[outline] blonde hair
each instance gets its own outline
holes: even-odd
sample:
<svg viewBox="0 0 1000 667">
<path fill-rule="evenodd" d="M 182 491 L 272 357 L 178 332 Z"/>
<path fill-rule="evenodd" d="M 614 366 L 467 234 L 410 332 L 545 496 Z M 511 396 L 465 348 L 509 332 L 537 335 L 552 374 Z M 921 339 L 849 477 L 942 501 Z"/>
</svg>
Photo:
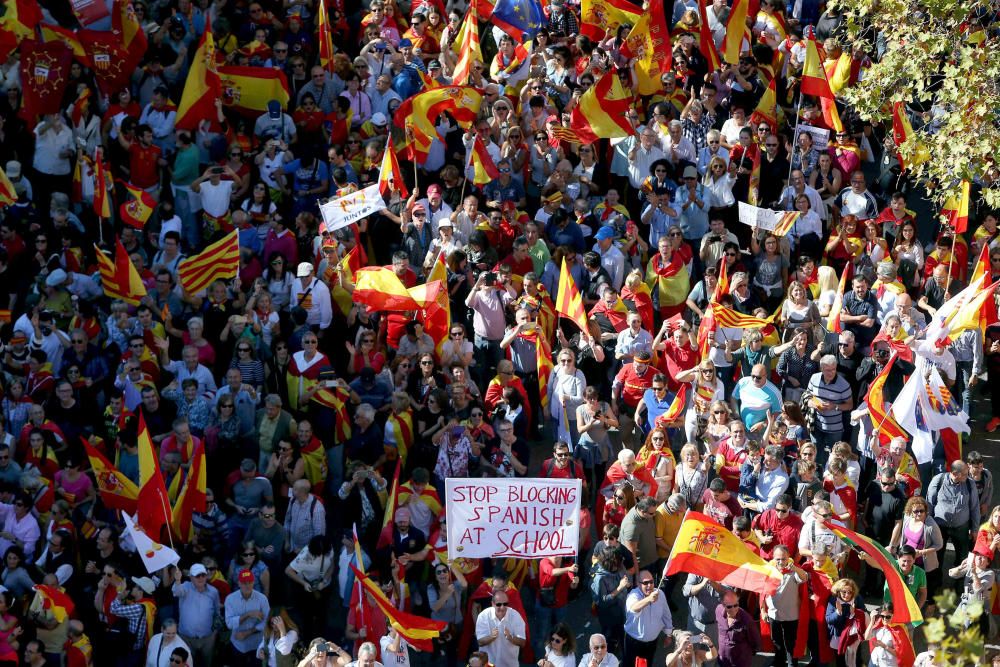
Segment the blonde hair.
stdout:
<svg viewBox="0 0 1000 667">
<path fill-rule="evenodd" d="M 829 266 L 818 266 L 817 273 L 817 284 L 819 285 L 821 293 L 828 291 L 837 291 L 839 284 L 839 278 L 834 268 Z"/>
<path fill-rule="evenodd" d="M 849 590 L 853 593 L 853 597 L 857 597 L 859 590 L 857 583 L 848 578 L 841 578 L 832 585 L 831 589 L 831 593 L 836 596 L 845 590 Z"/>
<path fill-rule="evenodd" d="M 624 281 L 624 286 L 633 290 L 644 282 L 643 273 L 638 269 L 634 269 L 629 272 Z"/>
</svg>

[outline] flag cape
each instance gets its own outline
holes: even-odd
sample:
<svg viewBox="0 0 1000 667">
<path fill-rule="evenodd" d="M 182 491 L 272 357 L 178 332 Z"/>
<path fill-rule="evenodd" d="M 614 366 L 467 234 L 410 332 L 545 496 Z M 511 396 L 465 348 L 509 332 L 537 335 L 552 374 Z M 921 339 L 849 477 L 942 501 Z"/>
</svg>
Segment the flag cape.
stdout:
<svg viewBox="0 0 1000 667">
<path fill-rule="evenodd" d="M 439 636 L 442 631 L 449 625 L 445 622 L 437 621 L 417 616 L 397 609 L 386 597 L 380 588 L 352 563 L 351 568 L 357 580 L 385 616 L 387 620 L 408 643 L 422 651 L 433 651 L 433 645 L 431 640 Z"/>
<path fill-rule="evenodd" d="M 659 253 L 650 260 L 647 270 L 646 281 L 652 290 L 654 283 L 658 290 L 658 302 L 662 313 L 665 308 L 676 306 L 686 301 L 689 285 L 689 276 L 686 267 L 678 253 L 673 253 L 670 264 L 666 266 L 660 266 L 661 259 Z"/>
<path fill-rule="evenodd" d="M 218 66 L 222 99 L 224 105 L 242 113 L 255 116 L 267 110 L 267 103 L 271 100 L 277 100 L 284 109 L 290 99 L 287 81 L 284 73 L 276 69 L 260 67 Z"/>
<path fill-rule="evenodd" d="M 392 528 L 394 515 L 397 507 L 399 488 L 399 481 L 401 466 L 396 464 L 388 498 L 386 502 L 381 528 L 377 544 L 377 549 L 382 549 L 392 545 Z"/>
<path fill-rule="evenodd" d="M 137 514 L 139 521 L 147 535 L 159 537 L 162 527 L 171 523 L 171 517 L 166 486 L 159 467 L 158 457 L 143 417 L 140 414 L 138 430 L 138 453 L 140 481 L 137 499 Z"/>
<path fill-rule="evenodd" d="M 681 572 L 697 574 L 724 585 L 764 594 L 779 584 L 781 579 L 776 570 L 755 554 L 734 534 L 708 516 L 694 511 L 689 511 L 684 518 L 669 555 L 665 576 Z"/>
<path fill-rule="evenodd" d="M 17 195 L 13 185 L 7 176 L 2 167 L 0 167 L 0 207 L 9 205 L 15 203 L 17 200 Z"/>
<path fill-rule="evenodd" d="M 748 15 L 750 0 L 734 0 L 730 13 L 722 49 L 722 54 L 724 61 L 733 65 L 738 65 L 742 45 L 746 32 L 746 20 Z"/>
<path fill-rule="evenodd" d="M 865 399 L 873 427 L 879 430 L 880 441 L 887 442 L 895 437 L 903 437 L 908 439 L 902 428 L 885 408 L 884 386 L 889 373 L 897 357 L 893 355 L 885 365 L 881 371 L 872 381 Z"/>
<path fill-rule="evenodd" d="M 209 119 L 214 122 L 217 116 L 214 102 L 222 96 L 221 82 L 217 69 L 215 44 L 210 25 L 206 20 L 206 27 L 197 50 L 194 55 L 175 117 L 175 127 L 179 129 L 194 130 L 202 120 Z"/>
<path fill-rule="evenodd" d="M 70 50 L 64 43 L 55 41 L 42 43 L 29 39 L 20 44 L 20 71 L 23 93 L 21 116 L 32 123 L 39 116 L 60 112 L 63 95 L 67 85 L 72 55 Z"/>
<path fill-rule="evenodd" d="M 381 311 L 412 311 L 419 310 L 420 306 L 390 267 L 367 267 L 359 270 L 355 275 L 355 289 L 353 293 L 353 300 L 357 303 L 364 303 L 374 310 Z"/>
<path fill-rule="evenodd" d="M 95 165 L 94 193 L 93 208 L 96 215 L 102 220 L 106 220 L 110 219 L 112 215 L 111 192 L 106 168 L 101 153 L 98 153 Z"/>
<path fill-rule="evenodd" d="M 760 318 L 743 314 L 739 312 L 723 306 L 717 303 L 712 303 L 711 305 L 715 322 L 720 326 L 727 328 L 761 328 L 769 326 L 773 323 L 774 315 L 767 318 Z"/>
<path fill-rule="evenodd" d="M 142 528 L 142 523 L 136 521 L 137 517 L 129 516 L 126 512 L 123 516 L 127 530 L 146 569 L 149 574 L 155 574 L 168 565 L 173 565 L 179 562 L 180 558 L 176 551 L 159 543 L 148 535 Z"/>
<path fill-rule="evenodd" d="M 617 75 L 612 72 L 603 76 L 579 98 L 579 102 L 573 109 L 570 115 L 570 126 L 575 132 L 580 143 L 592 143 L 601 138 L 619 138 L 631 136 L 634 130 L 625 114 L 631 106 L 632 98 L 623 88 Z"/>
<path fill-rule="evenodd" d="M 498 178 L 500 174 L 499 170 L 493 160 L 480 137 L 476 134 L 473 139 L 473 145 L 469 155 L 470 163 L 473 168 L 473 182 L 477 185 L 484 185 Z"/>
<path fill-rule="evenodd" d="M 182 260 L 178 266 L 178 278 L 184 290 L 189 294 L 194 294 L 204 289 L 216 279 L 232 279 L 237 275 L 239 267 L 239 253 L 238 230 L 234 230 L 229 234 L 205 248 L 200 254 Z"/>
<path fill-rule="evenodd" d="M 70 596 L 57 587 L 42 584 L 38 584 L 32 587 L 40 599 L 42 608 L 46 610 L 51 611 L 57 622 L 64 623 L 76 608 Z"/>
<path fill-rule="evenodd" d="M 144 190 L 127 183 L 123 186 L 132 198 L 122 204 L 118 209 L 123 222 L 132 227 L 141 230 L 152 215 L 157 204 L 154 198 Z"/>
<path fill-rule="evenodd" d="M 134 306 L 138 305 L 142 297 L 146 296 L 147 292 L 138 273 L 120 239 L 116 238 L 115 256 L 113 261 L 95 245 L 96 256 L 101 277 L 101 284 L 106 296 L 112 299 L 118 299 Z"/>
<path fill-rule="evenodd" d="M 437 491 L 432 485 L 428 484 L 419 495 L 421 499 L 435 517 L 439 517 L 444 509 L 444 506 Z M 399 487 L 397 506 L 399 507 L 407 505 L 415 492 L 411 482 L 406 482 Z"/>
<path fill-rule="evenodd" d="M 409 192 L 402 174 L 396 153 L 390 138 L 384 150 L 379 173 L 379 193 L 384 197 L 390 196 L 393 189 L 398 190 L 400 197 L 404 200 L 409 197 Z"/>
<path fill-rule="evenodd" d="M 642 8 L 626 0 L 583 0 L 581 4 L 580 21 L 580 33 L 595 41 L 600 41 L 608 34 L 615 34 L 620 25 L 635 25 L 642 15 Z"/>
<path fill-rule="evenodd" d="M 347 409 L 350 399 L 347 391 L 340 387 L 329 388 L 321 385 L 313 395 L 311 400 L 333 411 L 337 414 L 336 426 L 334 435 L 336 443 L 343 443 L 351 437 L 352 432 L 350 416 Z"/>
<path fill-rule="evenodd" d="M 103 504 L 110 509 L 133 513 L 135 512 L 138 495 L 138 487 L 85 439 L 81 439 L 89 460 Z"/>
<path fill-rule="evenodd" d="M 969 220 L 970 181 L 964 179 L 961 184 L 961 194 L 957 202 L 954 197 L 949 197 L 941 213 L 953 230 L 959 234 L 966 232 Z"/>
<path fill-rule="evenodd" d="M 191 521 L 194 512 L 206 512 L 207 467 L 205 458 L 204 443 L 199 441 L 191 457 L 190 467 L 182 488 L 173 507 L 173 514 L 172 529 L 175 536 L 185 543 L 189 541 L 193 534 L 193 527 Z"/>
<path fill-rule="evenodd" d="M 851 265 L 849 263 L 844 269 L 840 278 L 837 295 L 829 313 L 826 327 L 828 332 L 833 333 L 839 333 L 843 331 L 840 318 L 843 307 L 843 301 L 846 284 L 847 275 Z"/>
<path fill-rule="evenodd" d="M 328 74 L 336 74 L 334 59 L 335 52 L 332 38 L 332 34 L 329 23 L 329 15 L 327 11 L 325 0 L 319 0 L 316 17 L 316 29 L 319 63 Z"/>
<path fill-rule="evenodd" d="M 917 626 L 924 621 L 919 607 L 902 578 L 898 568 L 896 559 L 882 546 L 870 538 L 855 532 L 841 525 L 826 521 L 825 526 L 850 546 L 859 548 L 878 563 L 885 576 L 893 605 L 893 612 L 892 623 L 911 623 Z"/>
<path fill-rule="evenodd" d="M 580 293 L 569 271 L 564 258 L 561 267 L 557 298 L 555 304 L 555 309 L 557 313 L 571 320 L 583 333 L 589 333 L 588 322 Z"/>
<path fill-rule="evenodd" d="M 448 86 L 426 90 L 406 99 L 398 108 L 394 115 L 394 123 L 399 127 L 403 127 L 412 131 L 412 136 L 407 139 L 409 148 L 417 161 L 423 163 L 426 159 L 431 143 L 435 138 L 440 139 L 436 125 L 438 117 L 442 112 L 448 112 L 463 129 L 468 129 L 477 118 L 482 101 L 482 92 L 474 87 L 466 86 Z"/>
<path fill-rule="evenodd" d="M 478 24 L 479 19 L 476 2 L 471 2 L 469 6 L 462 24 L 456 36 L 453 48 L 459 53 L 458 61 L 453 72 L 452 79 L 455 84 L 469 84 L 474 62 L 483 63 L 483 56 L 481 51 Z"/>
</svg>

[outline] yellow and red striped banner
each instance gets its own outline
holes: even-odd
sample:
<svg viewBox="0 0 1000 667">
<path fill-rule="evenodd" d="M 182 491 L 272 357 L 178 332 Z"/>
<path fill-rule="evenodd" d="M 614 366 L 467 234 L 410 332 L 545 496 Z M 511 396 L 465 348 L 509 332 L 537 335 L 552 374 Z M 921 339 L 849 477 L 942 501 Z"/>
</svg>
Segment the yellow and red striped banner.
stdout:
<svg viewBox="0 0 1000 667">
<path fill-rule="evenodd" d="M 184 259 L 178 266 L 178 275 L 179 281 L 185 291 L 189 294 L 194 294 L 204 289 L 214 281 L 218 279 L 232 279 L 237 275 L 239 268 L 239 250 L 238 231 L 234 230 L 223 238 L 205 248 L 200 254 Z"/>
</svg>

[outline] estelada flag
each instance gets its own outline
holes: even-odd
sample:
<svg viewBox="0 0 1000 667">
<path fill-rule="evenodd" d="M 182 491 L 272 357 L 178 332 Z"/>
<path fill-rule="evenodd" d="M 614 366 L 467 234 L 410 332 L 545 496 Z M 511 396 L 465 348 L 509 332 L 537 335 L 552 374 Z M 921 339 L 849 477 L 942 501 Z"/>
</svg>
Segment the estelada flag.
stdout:
<svg viewBox="0 0 1000 667">
<path fill-rule="evenodd" d="M 2 167 L 0 167 L 0 207 L 6 206 L 15 203 L 17 200 L 17 195 L 13 185 L 7 176 Z"/>
<path fill-rule="evenodd" d="M 843 330 L 840 317 L 842 312 L 844 293 L 846 286 L 847 276 L 851 266 L 849 262 L 844 268 L 841 275 L 835 300 L 828 316 L 826 328 L 829 333 L 839 333 Z"/>
<path fill-rule="evenodd" d="M 394 515 L 397 508 L 399 488 L 400 466 L 396 464 L 392 483 L 385 507 L 385 509 L 376 548 L 381 549 L 392 545 L 392 530 Z"/>
<path fill-rule="evenodd" d="M 88 29 L 78 31 L 77 35 L 86 52 L 89 54 L 94 75 L 102 92 L 107 95 L 112 95 L 128 84 L 132 74 L 135 70 L 134 64 L 134 55 L 129 53 L 128 48 L 124 45 L 121 34 L 110 31 L 97 31 Z M 132 67 L 128 66 L 133 63 Z"/>
<path fill-rule="evenodd" d="M 773 590 L 781 581 L 781 577 L 776 570 L 754 553 L 733 533 L 708 516 L 698 512 L 688 511 L 673 544 L 664 574 L 668 576 L 680 572 L 698 574 L 723 585 L 764 594 Z"/>
<path fill-rule="evenodd" d="M 893 355 L 876 376 L 870 385 L 865 399 L 873 427 L 877 429 L 880 441 L 887 442 L 896 437 L 910 438 L 896 421 L 885 407 L 884 386 L 888 375 L 896 359 L 896 355 Z"/>
<path fill-rule="evenodd" d="M 436 138 L 440 138 L 436 125 L 438 117 L 442 112 L 446 112 L 466 131 L 477 119 L 483 96 L 479 89 L 469 86 L 449 86 L 424 90 L 408 98 L 399 106 L 394 115 L 394 123 L 399 127 L 404 127 L 412 130 L 412 136 L 406 139 L 415 160 L 422 163 L 426 161 L 431 142 Z"/>
<path fill-rule="evenodd" d="M 473 145 L 469 156 L 470 164 L 473 168 L 473 183 L 477 185 L 484 185 L 498 178 L 500 174 L 499 170 L 494 162 L 481 138 L 476 133 L 473 140 Z"/>
<path fill-rule="evenodd" d="M 162 527 L 171 525 L 171 514 L 166 485 L 159 467 L 158 457 L 143 417 L 140 413 L 139 418 L 137 442 L 138 446 L 138 458 L 140 481 L 137 499 L 137 520 L 147 535 L 154 540 L 160 536 Z"/>
<path fill-rule="evenodd" d="M 0 58 L 7 59 L 12 51 L 21 43 L 34 37 L 36 27 L 42 19 L 42 15 L 39 3 L 34 0 L 13 0 L 6 3 L 6 11 L 0 19 Z"/>
<path fill-rule="evenodd" d="M 132 198 L 122 204 L 118 209 L 123 222 L 131 227 L 142 230 L 154 211 L 157 204 L 154 198 L 146 191 L 125 182 L 124 186 L 127 192 Z"/>
<path fill-rule="evenodd" d="M 614 34 L 621 25 L 635 25 L 643 14 L 642 8 L 626 0 L 583 0 L 580 6 L 581 10 L 580 16 L 581 22 L 580 33 L 595 41 L 600 41 L 604 39 L 605 35 Z"/>
<path fill-rule="evenodd" d="M 379 192 L 384 196 L 389 196 L 394 188 L 398 190 L 401 198 L 405 199 L 409 197 L 409 192 L 402 174 L 398 160 L 392 142 L 391 138 L 389 138 L 385 147 L 379 173 Z"/>
<path fill-rule="evenodd" d="M 85 439 L 81 439 L 91 466 L 103 504 L 110 509 L 132 513 L 136 511 L 138 488 L 133 481 L 122 473 L 102 454 Z"/>
<path fill-rule="evenodd" d="M 260 67 L 218 66 L 223 105 L 244 114 L 256 115 L 267 110 L 267 103 L 272 100 L 276 100 L 281 104 L 282 108 L 286 108 L 290 98 L 287 81 L 283 72 L 277 69 Z"/>
<path fill-rule="evenodd" d="M 947 221 L 950 227 L 957 233 L 963 233 L 967 231 L 968 225 L 970 198 L 970 182 L 964 179 L 961 183 L 961 193 L 957 200 L 955 197 L 949 197 L 942 209 L 941 214 Z"/>
<path fill-rule="evenodd" d="M 875 541 L 865 536 L 855 532 L 837 523 L 825 521 L 824 525 L 851 547 L 857 547 L 874 560 L 885 576 L 893 607 L 892 623 L 920 625 L 923 621 L 923 617 L 919 606 L 901 576 L 896 559 L 882 546 Z"/>
<path fill-rule="evenodd" d="M 70 596 L 57 587 L 41 584 L 33 586 L 33 589 L 40 600 L 42 609 L 51 611 L 57 622 L 62 623 L 74 612 L 75 606 Z"/>
<path fill-rule="evenodd" d="M 20 71 L 23 90 L 21 117 L 32 122 L 39 116 L 60 112 L 63 95 L 68 83 L 69 70 L 72 59 L 72 52 L 64 43 L 55 41 L 43 43 L 28 39 L 20 44 Z"/>
<path fill-rule="evenodd" d="M 565 259 L 563 259 L 560 272 L 560 277 L 555 307 L 557 313 L 571 320 L 583 333 L 589 333 L 588 322 L 580 293 L 568 269 Z"/>
<path fill-rule="evenodd" d="M 194 512 L 206 512 L 206 495 L 207 483 L 204 444 L 199 441 L 192 455 L 189 471 L 183 486 L 173 507 L 172 527 L 173 533 L 177 538 L 186 543 L 190 540 L 193 533 L 193 528 L 191 520 Z"/>
<path fill-rule="evenodd" d="M 436 621 L 418 616 L 397 609 L 386 597 L 380 588 L 352 563 L 350 566 L 358 582 L 371 596 L 390 624 L 409 644 L 422 651 L 433 651 L 433 645 L 431 640 L 439 636 L 448 624 L 441 621 Z"/>
<path fill-rule="evenodd" d="M 208 119 L 215 122 L 217 117 L 215 106 L 216 100 L 222 97 L 221 81 L 217 70 L 215 45 L 210 23 L 206 19 L 206 26 L 197 50 L 194 55 L 175 117 L 175 127 L 179 129 L 195 130 L 202 120 Z"/>
<path fill-rule="evenodd" d="M 232 279 L 237 275 L 239 267 L 239 249 L 238 230 L 234 230 L 229 234 L 205 248 L 200 254 L 182 260 L 178 266 L 178 278 L 184 290 L 189 294 L 194 294 L 205 288 L 217 279 Z"/>
<path fill-rule="evenodd" d="M 106 296 L 112 299 L 118 299 L 134 306 L 138 305 L 141 299 L 147 294 L 147 290 L 120 239 L 116 238 L 115 254 L 113 262 L 95 243 L 95 249 L 102 286 Z"/>
<path fill-rule="evenodd" d="M 393 270 L 385 267 L 365 267 L 355 273 L 355 289 L 353 293 L 353 301 L 357 303 L 363 303 L 376 311 L 415 311 L 421 307 L 396 275 Z"/>
<path fill-rule="evenodd" d="M 611 71 L 603 76 L 581 96 L 579 101 L 570 114 L 570 126 L 575 132 L 580 143 L 592 143 L 602 138 L 619 138 L 632 136 L 635 132 L 626 115 L 633 101 L 633 97 L 625 91 L 617 75 Z"/>
</svg>

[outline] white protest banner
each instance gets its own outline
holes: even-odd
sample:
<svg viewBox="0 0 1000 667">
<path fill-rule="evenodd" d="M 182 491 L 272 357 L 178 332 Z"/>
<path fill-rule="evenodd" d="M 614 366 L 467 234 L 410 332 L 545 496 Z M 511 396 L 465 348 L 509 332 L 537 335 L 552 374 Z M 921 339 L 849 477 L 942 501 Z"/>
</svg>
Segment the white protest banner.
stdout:
<svg viewBox="0 0 1000 667">
<path fill-rule="evenodd" d="M 385 202 L 379 190 L 378 182 L 365 188 L 319 205 L 323 221 L 320 232 L 331 232 L 357 222 L 370 215 L 386 208 Z"/>
<path fill-rule="evenodd" d="M 580 479 L 561 479 L 447 478 L 446 483 L 446 502 L 448 559 L 509 557 L 529 559 L 538 559 L 551 556 L 576 556 L 579 543 L 579 519 L 582 484 Z"/>
<path fill-rule="evenodd" d="M 774 229 L 777 224 L 777 217 L 774 211 L 764 208 L 754 206 L 743 202 L 739 202 L 739 221 L 749 226 L 770 231 Z"/>
<path fill-rule="evenodd" d="M 810 134 L 813 140 L 813 144 L 817 149 L 822 150 L 826 148 L 829 142 L 830 130 L 801 123 L 799 123 L 796 128 L 793 140 L 793 145 L 797 143 L 797 138 L 800 133 L 806 133 Z"/>
</svg>

